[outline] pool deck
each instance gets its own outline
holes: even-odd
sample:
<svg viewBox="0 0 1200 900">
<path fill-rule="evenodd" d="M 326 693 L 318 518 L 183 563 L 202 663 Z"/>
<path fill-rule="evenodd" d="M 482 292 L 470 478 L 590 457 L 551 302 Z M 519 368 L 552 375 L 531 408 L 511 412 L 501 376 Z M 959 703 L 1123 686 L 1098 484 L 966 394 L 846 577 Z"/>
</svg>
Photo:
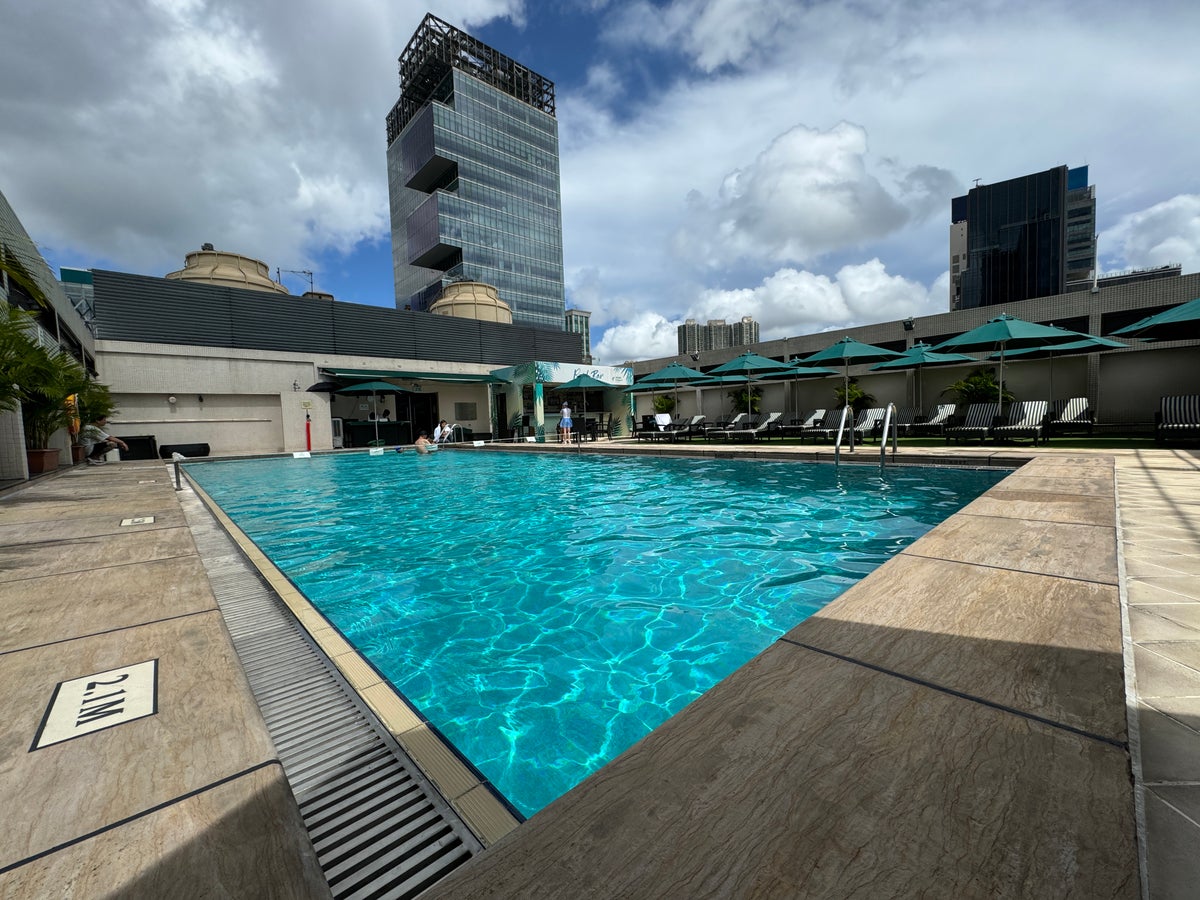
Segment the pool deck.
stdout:
<svg viewBox="0 0 1200 900">
<path fill-rule="evenodd" d="M 1028 464 L 923 537 L 574 790 L 508 834 L 422 896 L 437 897 L 1163 897 L 1189 896 L 1200 879 L 1200 480 L 1200 453 L 1192 449 L 1094 452 L 1021 448 L 904 449 L 901 460 Z M 149 462 L 71 469 L 0 495 L 0 672 L 6 680 L 2 797 L 8 818 L 0 844 L 0 896 L 330 896 L 276 755 L 234 652 L 165 465 Z M 154 714 L 33 749 L 56 684 L 149 660 L 159 661 Z M 613 452 L 830 458 L 828 450 L 771 446 L 513 445 L 514 452 Z M 878 448 L 866 447 L 852 457 L 855 463 L 878 461 Z"/>
</svg>

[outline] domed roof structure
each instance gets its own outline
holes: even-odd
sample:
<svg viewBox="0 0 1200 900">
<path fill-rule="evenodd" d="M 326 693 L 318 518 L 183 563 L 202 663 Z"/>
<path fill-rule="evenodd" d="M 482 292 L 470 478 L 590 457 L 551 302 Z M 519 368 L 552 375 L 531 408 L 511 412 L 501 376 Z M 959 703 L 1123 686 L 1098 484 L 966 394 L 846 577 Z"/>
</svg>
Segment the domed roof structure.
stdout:
<svg viewBox="0 0 1200 900">
<path fill-rule="evenodd" d="M 429 313 L 508 324 L 512 324 L 513 318 L 511 306 L 499 299 L 497 289 L 493 286 L 477 282 L 464 281 L 449 284 L 443 290 L 441 297 L 429 306 Z"/>
<path fill-rule="evenodd" d="M 201 282 L 251 290 L 288 294 L 288 289 L 270 278 L 268 266 L 262 261 L 237 254 L 213 250 L 213 244 L 205 243 L 200 251 L 191 252 L 186 255 L 184 268 L 163 276 L 168 279 Z"/>
</svg>

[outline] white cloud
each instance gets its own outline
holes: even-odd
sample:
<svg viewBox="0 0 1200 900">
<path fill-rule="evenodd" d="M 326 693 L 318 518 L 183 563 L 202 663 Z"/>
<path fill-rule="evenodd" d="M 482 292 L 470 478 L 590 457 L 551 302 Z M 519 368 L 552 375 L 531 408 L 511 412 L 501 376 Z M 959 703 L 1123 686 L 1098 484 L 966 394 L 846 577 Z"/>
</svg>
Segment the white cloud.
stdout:
<svg viewBox="0 0 1200 900">
<path fill-rule="evenodd" d="M 675 355 L 677 346 L 677 323 L 669 321 L 660 314 L 651 310 L 643 310 L 634 314 L 626 321 L 607 329 L 600 340 L 593 347 L 593 357 L 600 365 L 618 365 L 627 361 Z"/>
<path fill-rule="evenodd" d="M 866 170 L 867 135 L 862 128 L 844 121 L 825 132 L 798 125 L 778 137 L 747 167 L 726 175 L 714 200 L 708 201 L 695 191 L 689 199 L 687 221 L 675 236 L 674 245 L 679 255 L 717 268 L 737 260 L 808 263 L 831 251 L 865 244 L 885 236 L 906 223 L 911 214 Z M 915 177 L 910 186 L 918 189 L 921 180 Z"/>
<path fill-rule="evenodd" d="M 0 90 L 0 119 L 7 123 L 0 154 L 3 190 L 29 230 L 65 264 L 111 264 L 128 271 L 157 275 L 181 267 L 184 253 L 205 242 L 267 260 L 271 266 L 316 268 L 315 257 L 386 239 L 389 233 L 384 118 L 399 94 L 396 60 L 426 10 L 414 0 L 347 0 L 338 4 L 268 0 L 247 4 L 215 0 L 156 0 L 147 4 L 87 4 L 73 0 L 43 6 L 0 0 L 9 49 L 0 55 L 0 84 L 21 85 L 19 90 Z M 456 22 L 476 24 L 523 11 L 521 0 L 471 0 L 455 10 Z"/>
<path fill-rule="evenodd" d="M 1170 264 L 1181 264 L 1186 272 L 1200 270 L 1200 194 L 1182 194 L 1140 211 L 1123 216 L 1114 226 L 1100 234 L 1099 245 L 1103 257 L 1113 254 L 1120 264 L 1116 268 L 1135 267 L 1155 267 Z"/>
<path fill-rule="evenodd" d="M 761 340 L 770 340 L 861 324 L 930 314 L 946 310 L 948 272 L 939 278 L 931 289 L 909 279 L 888 274 L 882 262 L 874 258 L 866 263 L 840 267 L 834 277 L 792 268 L 779 269 L 752 288 L 704 291 L 681 316 L 669 319 L 656 312 L 641 310 L 607 331 L 593 349 L 594 356 L 603 364 L 615 364 L 627 359 L 673 356 L 678 353 L 677 327 L 690 317 L 703 324 L 715 319 L 733 322 L 750 315 L 759 323 Z"/>
</svg>

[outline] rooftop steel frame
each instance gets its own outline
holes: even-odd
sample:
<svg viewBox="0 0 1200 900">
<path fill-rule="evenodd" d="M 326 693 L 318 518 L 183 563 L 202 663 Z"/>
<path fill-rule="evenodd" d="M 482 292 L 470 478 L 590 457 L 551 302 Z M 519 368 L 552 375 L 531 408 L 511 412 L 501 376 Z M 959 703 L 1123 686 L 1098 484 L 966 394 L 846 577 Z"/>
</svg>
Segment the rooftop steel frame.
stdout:
<svg viewBox="0 0 1200 900">
<path fill-rule="evenodd" d="M 391 144 L 411 119 L 432 99 L 452 68 L 458 69 L 552 116 L 556 115 L 554 83 L 432 14 L 427 14 L 399 58 L 401 96 L 387 117 L 387 144 Z"/>
</svg>

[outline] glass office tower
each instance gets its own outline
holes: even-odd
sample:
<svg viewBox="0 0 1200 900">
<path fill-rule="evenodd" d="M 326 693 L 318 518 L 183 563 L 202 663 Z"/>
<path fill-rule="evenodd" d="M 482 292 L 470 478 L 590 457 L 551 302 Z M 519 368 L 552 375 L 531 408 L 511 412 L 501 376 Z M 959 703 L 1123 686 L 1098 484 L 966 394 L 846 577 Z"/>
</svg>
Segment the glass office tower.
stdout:
<svg viewBox="0 0 1200 900">
<path fill-rule="evenodd" d="M 447 283 L 466 280 L 490 284 L 512 309 L 514 322 L 563 331 L 565 306 L 562 252 L 558 136 L 553 83 L 436 17 L 427 14 L 400 58 L 401 97 L 387 117 L 388 165 L 396 307 L 426 310 Z"/>
<path fill-rule="evenodd" d="M 951 221 L 951 309 L 981 307 L 1064 293 L 1088 282 L 1096 266 L 1095 209 L 1095 187 L 1088 185 L 1088 166 L 1071 169 L 1060 167 L 990 185 L 975 186 L 967 195 L 952 199 Z"/>
</svg>

